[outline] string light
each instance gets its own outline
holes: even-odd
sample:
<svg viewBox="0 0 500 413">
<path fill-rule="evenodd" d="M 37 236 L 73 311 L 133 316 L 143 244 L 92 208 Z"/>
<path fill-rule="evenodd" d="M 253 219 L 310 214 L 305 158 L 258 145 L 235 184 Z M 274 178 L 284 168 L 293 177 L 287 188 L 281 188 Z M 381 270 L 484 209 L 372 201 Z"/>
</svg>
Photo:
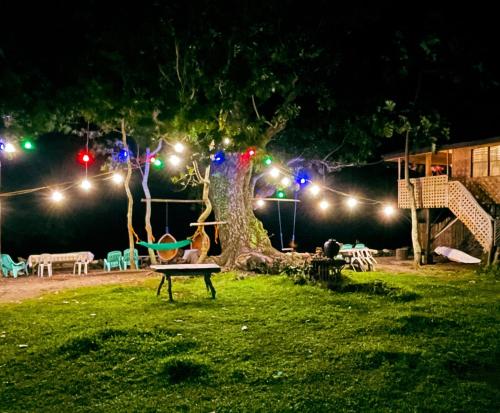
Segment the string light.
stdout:
<svg viewBox="0 0 500 413">
<path fill-rule="evenodd" d="M 268 166 L 270 166 L 272 164 L 273 160 L 272 156 L 268 155 L 264 158 L 264 164 Z"/>
<path fill-rule="evenodd" d="M 348 206 L 348 207 L 352 209 L 358 205 L 358 200 L 356 198 L 350 197 L 349 197 L 346 202 Z"/>
<path fill-rule="evenodd" d="M 171 165 L 175 167 L 176 166 L 180 165 L 181 161 L 182 161 L 181 158 L 174 154 L 169 157 L 169 161 Z"/>
<path fill-rule="evenodd" d="M 94 159 L 90 152 L 89 152 L 85 150 L 80 150 L 77 155 L 77 159 L 79 163 L 86 166 L 92 163 Z"/>
<path fill-rule="evenodd" d="M 285 198 L 286 194 L 285 195 L 285 191 L 280 189 L 276 193 L 276 197 L 281 199 Z"/>
<path fill-rule="evenodd" d="M 320 209 L 323 210 L 324 210 L 328 209 L 330 205 L 328 201 L 324 200 L 322 200 L 319 204 Z"/>
<path fill-rule="evenodd" d="M 32 150 L 34 149 L 34 145 L 32 141 L 28 139 L 25 139 L 22 143 L 22 147 L 26 150 Z"/>
<path fill-rule="evenodd" d="M 54 190 L 51 195 L 51 200 L 57 203 L 61 202 L 64 198 L 64 196 L 60 191 L 56 190 Z"/>
<path fill-rule="evenodd" d="M 279 177 L 280 173 L 280 170 L 278 168 L 275 167 L 271 168 L 271 169 L 269 173 L 271 176 L 271 177 L 275 178 Z"/>
<path fill-rule="evenodd" d="M 225 155 L 224 151 L 220 150 L 213 155 L 212 159 L 214 163 L 218 165 L 221 164 L 225 161 Z"/>
<path fill-rule="evenodd" d="M 231 144 L 231 139 L 227 137 L 223 139 L 223 144 L 227 146 L 227 145 Z"/>
<path fill-rule="evenodd" d="M 5 149 L 4 149 L 6 153 L 12 153 L 16 152 L 16 150 L 15 146 L 11 143 L 6 143 L 5 145 Z"/>
<path fill-rule="evenodd" d="M 81 185 L 80 185 L 83 190 L 88 191 L 90 190 L 92 186 L 90 181 L 88 179 L 84 179 L 81 183 Z"/>
<path fill-rule="evenodd" d="M 395 212 L 395 208 L 394 207 L 390 205 L 387 205 L 383 207 L 383 213 L 388 217 L 393 216 Z"/>
<path fill-rule="evenodd" d="M 315 184 L 313 184 L 312 186 L 311 184 L 310 191 L 311 195 L 315 197 L 316 196 L 320 193 L 321 190 L 319 186 Z"/>
<path fill-rule="evenodd" d="M 118 161 L 122 163 L 127 162 L 127 161 L 129 157 L 129 152 L 125 149 L 121 149 L 118 153 Z"/>
<path fill-rule="evenodd" d="M 174 151 L 178 153 L 180 153 L 184 152 L 185 148 L 185 146 L 181 143 L 179 142 L 174 145 Z"/>
<path fill-rule="evenodd" d="M 5 146 L 4 142 L 0 141 L 0 151 L 4 151 L 5 150 Z"/>
<path fill-rule="evenodd" d="M 123 176 L 119 173 L 114 173 L 112 176 L 112 181 L 116 184 L 121 184 L 124 180 Z"/>
<path fill-rule="evenodd" d="M 265 206 L 265 201 L 262 199 L 258 199 L 256 202 L 257 207 L 261 208 L 261 207 Z"/>
<path fill-rule="evenodd" d="M 288 187 L 291 183 L 291 182 L 290 178 L 287 177 L 283 177 L 281 181 L 281 183 L 283 186 Z"/>
</svg>

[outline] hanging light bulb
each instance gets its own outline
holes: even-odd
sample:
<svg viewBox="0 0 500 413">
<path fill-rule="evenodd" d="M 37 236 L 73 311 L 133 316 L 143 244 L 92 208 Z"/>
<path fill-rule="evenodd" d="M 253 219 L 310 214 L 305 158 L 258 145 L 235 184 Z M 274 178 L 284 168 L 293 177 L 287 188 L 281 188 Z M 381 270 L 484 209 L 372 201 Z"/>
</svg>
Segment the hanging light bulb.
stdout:
<svg viewBox="0 0 500 413">
<path fill-rule="evenodd" d="M 262 199 L 258 199 L 256 202 L 257 207 L 261 208 L 261 207 L 265 206 L 265 201 Z"/>
<path fill-rule="evenodd" d="M 179 165 L 180 165 L 181 161 L 182 161 L 180 157 L 174 154 L 169 157 L 169 161 L 171 165 L 175 167 Z"/>
<path fill-rule="evenodd" d="M 286 187 L 288 187 L 291 183 L 291 179 L 287 177 L 283 177 L 281 181 L 281 184 Z"/>
<path fill-rule="evenodd" d="M 174 145 L 174 151 L 178 153 L 180 153 L 184 152 L 185 148 L 185 146 L 181 143 L 179 142 Z"/>
<path fill-rule="evenodd" d="M 112 176 L 112 181 L 116 184 L 121 184 L 124 180 L 123 176 L 119 173 L 114 173 Z"/>
<path fill-rule="evenodd" d="M 390 205 L 385 205 L 383 209 L 383 213 L 388 217 L 393 216 L 395 212 L 395 208 L 394 207 Z"/>
<path fill-rule="evenodd" d="M 264 161 L 263 161 L 265 165 L 270 166 L 272 164 L 273 160 L 272 156 L 268 155 L 264 158 Z"/>
<path fill-rule="evenodd" d="M 356 198 L 350 197 L 349 197 L 346 202 L 348 207 L 352 209 L 358 205 L 358 200 Z"/>
<path fill-rule="evenodd" d="M 276 197 L 281 199 L 285 198 L 286 194 L 285 191 L 280 189 L 276 193 Z"/>
<path fill-rule="evenodd" d="M 22 142 L 22 145 L 23 149 L 28 150 L 32 150 L 34 149 L 34 145 L 32 141 L 28 139 L 24 139 Z"/>
<path fill-rule="evenodd" d="M 61 202 L 64 198 L 64 196 L 60 191 L 56 190 L 54 190 L 51 195 L 51 200 L 57 203 Z"/>
<path fill-rule="evenodd" d="M 12 153 L 16 152 L 16 150 L 15 146 L 11 143 L 7 143 L 6 142 L 4 151 L 8 153 Z"/>
<path fill-rule="evenodd" d="M 319 186 L 315 184 L 312 184 L 310 188 L 310 192 L 312 196 L 317 196 L 320 192 L 321 190 Z"/>
<path fill-rule="evenodd" d="M 88 179 L 84 179 L 81 183 L 81 188 L 86 191 L 90 190 L 92 186 L 90 181 Z"/>
<path fill-rule="evenodd" d="M 321 210 L 325 210 L 329 208 L 330 205 L 328 201 L 326 200 L 322 200 L 319 204 L 319 206 Z"/>
<path fill-rule="evenodd" d="M 272 168 L 271 168 L 270 172 L 269 172 L 271 176 L 271 177 L 275 178 L 279 177 L 280 173 L 279 169 L 275 167 L 274 167 Z"/>
</svg>

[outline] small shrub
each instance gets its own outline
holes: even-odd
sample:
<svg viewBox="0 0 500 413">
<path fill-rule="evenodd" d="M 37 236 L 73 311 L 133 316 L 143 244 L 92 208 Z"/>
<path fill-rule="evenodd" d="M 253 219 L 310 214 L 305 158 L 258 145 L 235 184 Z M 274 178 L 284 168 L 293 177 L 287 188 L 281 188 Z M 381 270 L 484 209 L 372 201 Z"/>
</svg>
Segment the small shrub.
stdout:
<svg viewBox="0 0 500 413">
<path fill-rule="evenodd" d="M 168 380 L 172 384 L 183 382 L 194 381 L 198 380 L 207 374 L 209 370 L 207 365 L 200 359 L 192 356 L 172 356 L 163 360 L 159 369 L 159 374 Z"/>
<path fill-rule="evenodd" d="M 487 276 L 496 278 L 500 278 L 500 263 L 495 263 L 497 264 L 485 265 L 480 267 L 476 270 L 476 274 L 480 276 Z"/>
</svg>

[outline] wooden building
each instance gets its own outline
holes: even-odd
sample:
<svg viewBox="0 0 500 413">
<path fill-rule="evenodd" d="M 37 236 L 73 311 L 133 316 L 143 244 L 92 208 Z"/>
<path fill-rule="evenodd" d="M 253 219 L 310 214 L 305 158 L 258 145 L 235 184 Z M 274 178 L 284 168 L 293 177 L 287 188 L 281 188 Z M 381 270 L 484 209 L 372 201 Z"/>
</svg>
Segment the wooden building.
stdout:
<svg viewBox="0 0 500 413">
<path fill-rule="evenodd" d="M 412 181 L 415 185 L 416 202 L 419 213 L 419 228 L 420 238 L 429 259 L 430 253 L 438 244 L 460 249 L 476 255 L 483 253 L 488 260 L 492 259 L 500 244 L 500 137 L 483 140 L 467 142 L 422 149 L 410 154 L 409 161 Z M 384 156 L 385 161 L 398 163 L 398 208 L 410 208 L 409 199 L 404 179 L 404 152 Z"/>
</svg>

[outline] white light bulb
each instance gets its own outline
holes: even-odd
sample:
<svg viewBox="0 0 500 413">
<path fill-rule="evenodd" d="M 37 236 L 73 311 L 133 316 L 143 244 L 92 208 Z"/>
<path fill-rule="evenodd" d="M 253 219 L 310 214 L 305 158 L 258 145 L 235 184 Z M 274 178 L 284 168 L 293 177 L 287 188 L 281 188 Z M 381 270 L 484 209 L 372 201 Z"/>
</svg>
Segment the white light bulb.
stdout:
<svg viewBox="0 0 500 413">
<path fill-rule="evenodd" d="M 394 207 L 390 205 L 386 205 L 383 209 L 384 214 L 389 217 L 390 216 L 394 215 L 395 211 Z"/>
<path fill-rule="evenodd" d="M 52 201 L 57 202 L 61 202 L 64 198 L 63 194 L 59 191 L 56 190 L 52 192 L 51 197 Z"/>
<path fill-rule="evenodd" d="M 286 177 L 284 177 L 281 181 L 282 185 L 286 187 L 288 187 L 291 183 L 291 182 L 290 178 Z"/>
<path fill-rule="evenodd" d="M 275 178 L 279 177 L 280 173 L 279 169 L 275 167 L 274 167 L 270 169 L 270 172 L 269 172 L 272 177 Z"/>
<path fill-rule="evenodd" d="M 352 209 L 358 205 L 358 200 L 355 198 L 350 197 L 349 199 L 348 197 L 347 203 L 348 207 Z"/>
<path fill-rule="evenodd" d="M 171 155 L 169 158 L 169 162 L 174 166 L 178 166 L 181 162 L 181 158 L 176 155 Z"/>
<path fill-rule="evenodd" d="M 81 188 L 86 191 L 90 190 L 91 186 L 92 187 L 91 183 L 88 179 L 84 179 L 81 183 Z"/>
<path fill-rule="evenodd" d="M 319 205 L 320 209 L 325 210 L 329 208 L 330 204 L 326 200 L 322 200 Z"/>
<path fill-rule="evenodd" d="M 231 139 L 226 137 L 226 138 L 223 139 L 224 146 L 225 145 L 229 145 L 231 143 Z"/>
<path fill-rule="evenodd" d="M 318 195 L 320 191 L 320 187 L 318 185 L 314 184 L 312 184 L 310 188 L 310 191 L 313 196 L 317 196 Z"/>
<path fill-rule="evenodd" d="M 114 173 L 112 176 L 112 178 L 113 182 L 117 184 L 121 184 L 124 180 L 123 176 L 122 175 L 118 173 Z"/>
<path fill-rule="evenodd" d="M 6 142 L 4 151 L 8 153 L 12 153 L 16 152 L 16 150 L 15 146 L 11 143 L 7 143 Z"/>
<path fill-rule="evenodd" d="M 265 201 L 261 199 L 258 199 L 256 203 L 259 208 L 264 206 L 265 205 Z"/>
<path fill-rule="evenodd" d="M 182 153 L 185 149 L 184 145 L 181 143 L 176 143 L 174 146 L 174 148 L 175 152 L 180 153 Z"/>
</svg>

